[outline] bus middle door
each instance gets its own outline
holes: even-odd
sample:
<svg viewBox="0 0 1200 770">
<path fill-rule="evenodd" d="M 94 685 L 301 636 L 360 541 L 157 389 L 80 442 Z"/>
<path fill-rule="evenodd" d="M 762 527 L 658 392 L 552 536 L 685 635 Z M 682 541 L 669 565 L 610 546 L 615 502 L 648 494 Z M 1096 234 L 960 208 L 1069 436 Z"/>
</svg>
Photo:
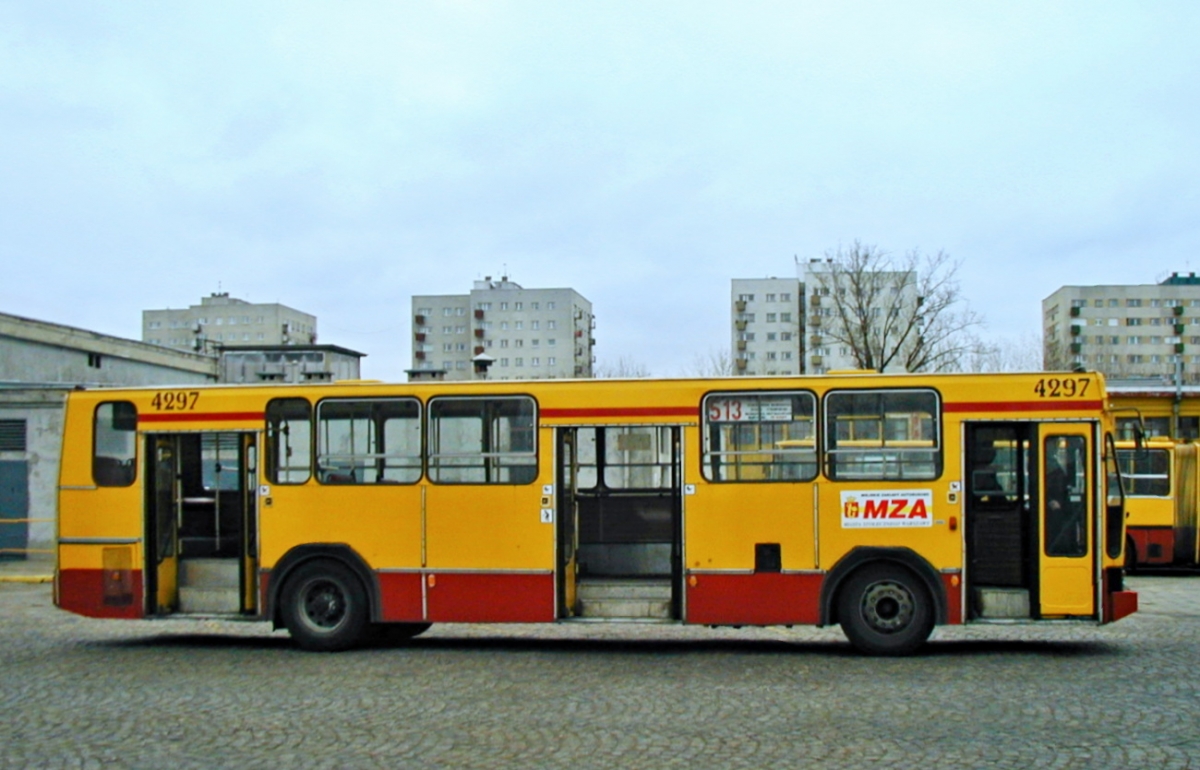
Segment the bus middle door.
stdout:
<svg viewBox="0 0 1200 770">
<path fill-rule="evenodd" d="M 569 617 L 576 614 L 578 561 L 577 556 L 579 542 L 578 529 L 578 479 L 577 428 L 558 428 L 557 432 L 559 468 L 556 477 L 558 528 L 559 617 Z"/>
<path fill-rule="evenodd" d="M 1040 617 L 1095 616 L 1095 562 L 1093 549 L 1096 537 L 1095 527 L 1093 478 L 1096 452 L 1092 425 L 1088 423 L 1042 423 L 1038 432 L 1039 508 L 1040 512 L 1039 535 L 1040 546 L 1038 574 Z"/>
<path fill-rule="evenodd" d="M 148 594 L 153 604 L 147 608 L 150 614 L 167 614 L 178 608 L 178 562 L 177 523 L 180 480 L 179 476 L 177 442 L 174 436 L 153 435 L 146 438 L 147 454 L 150 459 L 150 488 L 147 495 L 146 550 L 148 582 Z"/>
</svg>

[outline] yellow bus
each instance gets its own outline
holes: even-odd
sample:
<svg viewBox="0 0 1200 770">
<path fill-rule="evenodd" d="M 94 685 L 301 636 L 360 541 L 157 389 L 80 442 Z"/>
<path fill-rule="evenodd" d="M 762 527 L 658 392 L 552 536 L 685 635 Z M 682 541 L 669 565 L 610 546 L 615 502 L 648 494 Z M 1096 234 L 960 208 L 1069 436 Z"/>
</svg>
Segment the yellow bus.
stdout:
<svg viewBox="0 0 1200 770">
<path fill-rule="evenodd" d="M 1178 442 L 1200 440 L 1200 385 L 1176 385 L 1154 380 L 1124 380 L 1105 384 L 1110 408 L 1115 414 L 1118 439 L 1132 440 L 1136 432 L 1148 438 L 1168 438 Z"/>
<path fill-rule="evenodd" d="M 1200 564 L 1200 538 L 1197 526 L 1200 490 L 1197 480 L 1197 444 L 1160 439 L 1149 439 L 1139 448 L 1126 441 L 1117 442 L 1117 454 L 1127 498 L 1127 517 L 1126 567 L 1132 570 L 1145 567 L 1194 567 Z"/>
<path fill-rule="evenodd" d="M 323 384 L 79 390 L 68 396 L 62 465 L 55 601 L 62 609 L 102 618 L 222 617 L 269 621 L 307 650 L 343 650 L 373 635 L 408 638 L 436 623 L 653 622 L 719 626 L 840 625 L 855 647 L 869 654 L 905 654 L 920 648 L 936 624 L 1039 622 L 1099 624 L 1136 611 L 1136 594 L 1123 588 L 1124 513 L 1104 381 L 1096 374 L 976 375 L 895 375 L 847 373 L 820 377 L 645 380 L 581 380 Z"/>
</svg>

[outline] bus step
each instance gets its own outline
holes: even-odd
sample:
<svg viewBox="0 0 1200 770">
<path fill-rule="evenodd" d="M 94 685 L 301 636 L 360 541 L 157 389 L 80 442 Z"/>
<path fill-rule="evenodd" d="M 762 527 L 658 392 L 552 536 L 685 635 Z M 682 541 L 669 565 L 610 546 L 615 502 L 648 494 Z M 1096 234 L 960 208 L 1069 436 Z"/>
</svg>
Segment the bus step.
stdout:
<svg viewBox="0 0 1200 770">
<path fill-rule="evenodd" d="M 237 613 L 241 610 L 240 564 L 238 559 L 183 559 L 179 565 L 179 612 L 184 613 L 210 614 Z"/>
<path fill-rule="evenodd" d="M 1000 588 L 980 587 L 975 589 L 977 604 L 980 617 L 987 619 L 1018 619 L 1031 617 L 1029 591 L 1021 588 Z"/>
<path fill-rule="evenodd" d="M 670 582 L 661 580 L 648 581 L 638 580 L 590 580 L 577 583 L 578 617 L 599 618 L 671 619 L 672 598 Z"/>
<path fill-rule="evenodd" d="M 186 614 L 236 614 L 240 612 L 240 592 L 236 589 L 211 590 L 180 586 L 179 591 L 179 612 Z"/>
</svg>

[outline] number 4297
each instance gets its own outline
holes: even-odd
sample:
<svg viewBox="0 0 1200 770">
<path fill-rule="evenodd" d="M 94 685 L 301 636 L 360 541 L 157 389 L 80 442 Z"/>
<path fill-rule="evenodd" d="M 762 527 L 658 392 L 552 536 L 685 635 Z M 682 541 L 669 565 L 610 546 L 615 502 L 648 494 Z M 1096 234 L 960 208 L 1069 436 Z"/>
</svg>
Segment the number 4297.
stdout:
<svg viewBox="0 0 1200 770">
<path fill-rule="evenodd" d="M 156 393 L 151 401 L 151 406 L 158 411 L 189 411 L 194 409 L 200 395 L 198 391 L 165 391 Z"/>
<path fill-rule="evenodd" d="M 1090 377 L 1081 377 L 1077 378 L 1040 378 L 1034 387 L 1034 392 L 1041 398 L 1063 398 L 1082 397 L 1086 395 L 1091 381 Z"/>
</svg>

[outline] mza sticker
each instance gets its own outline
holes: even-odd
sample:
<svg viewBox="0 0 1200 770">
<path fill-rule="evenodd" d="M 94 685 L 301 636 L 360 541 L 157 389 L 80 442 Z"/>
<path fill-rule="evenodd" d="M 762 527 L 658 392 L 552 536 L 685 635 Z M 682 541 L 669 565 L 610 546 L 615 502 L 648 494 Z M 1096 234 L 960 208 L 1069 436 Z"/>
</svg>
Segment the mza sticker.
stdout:
<svg viewBox="0 0 1200 770">
<path fill-rule="evenodd" d="M 933 501 L 932 490 L 900 490 L 878 491 L 859 490 L 841 492 L 842 528 L 928 527 L 932 527 Z"/>
</svg>

